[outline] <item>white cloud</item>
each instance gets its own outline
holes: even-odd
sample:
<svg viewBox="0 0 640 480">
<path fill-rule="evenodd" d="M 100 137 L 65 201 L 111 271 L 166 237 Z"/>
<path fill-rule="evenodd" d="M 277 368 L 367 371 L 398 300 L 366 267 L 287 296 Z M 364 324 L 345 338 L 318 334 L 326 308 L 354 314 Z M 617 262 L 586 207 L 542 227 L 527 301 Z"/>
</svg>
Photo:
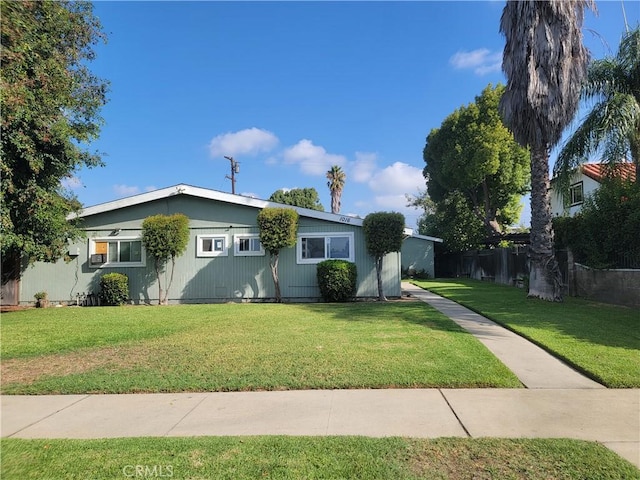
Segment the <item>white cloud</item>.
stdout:
<svg viewBox="0 0 640 480">
<path fill-rule="evenodd" d="M 420 189 L 425 189 L 425 180 L 422 174 L 422 170 L 416 167 L 400 162 L 395 162 L 394 164 L 383 169 L 374 174 L 368 183 L 370 188 L 377 193 L 382 193 L 386 196 L 401 196 L 406 205 L 405 194 L 415 194 Z"/>
<path fill-rule="evenodd" d="M 130 186 L 122 184 L 117 184 L 113 186 L 113 190 L 115 194 L 121 197 L 125 197 L 135 195 L 141 192 L 138 186 Z"/>
<path fill-rule="evenodd" d="M 146 186 L 144 190 L 146 191 L 144 192 L 150 192 L 158 189 L 157 188 L 156 186 Z"/>
<path fill-rule="evenodd" d="M 72 177 L 63 178 L 60 183 L 61 183 L 62 187 L 66 189 L 73 190 L 77 189 L 83 186 L 82 182 L 79 178 L 75 176 L 70 176 Z"/>
<path fill-rule="evenodd" d="M 376 163 L 377 161 L 377 155 L 373 153 L 356 152 L 355 154 L 356 160 L 351 164 L 350 175 L 350 179 L 357 183 L 366 183 L 371 179 L 377 167 Z"/>
<path fill-rule="evenodd" d="M 492 52 L 486 48 L 482 48 L 468 52 L 462 51 L 455 54 L 450 58 L 449 63 L 456 69 L 472 69 L 476 75 L 482 76 L 489 73 L 498 72 L 501 70 L 502 58 L 502 52 Z"/>
<path fill-rule="evenodd" d="M 406 210 L 407 206 L 407 201 L 405 195 L 401 194 L 395 195 L 381 195 L 374 198 L 375 203 L 377 207 L 381 207 L 382 209 L 387 210 L 401 211 Z"/>
<path fill-rule="evenodd" d="M 347 163 L 344 156 L 329 153 L 321 146 L 314 145 L 312 141 L 307 139 L 303 139 L 293 146 L 286 149 L 283 154 L 284 161 L 288 164 L 298 164 L 302 172 L 309 175 L 324 175 L 333 165 L 337 165 L 341 166 Z"/>
<path fill-rule="evenodd" d="M 278 138 L 271 132 L 253 127 L 253 128 L 243 130 L 236 132 L 230 132 L 216 136 L 211 141 L 209 145 L 210 153 L 212 157 L 230 156 L 239 155 L 255 155 L 261 152 L 267 152 L 273 149 L 278 143 Z"/>
</svg>

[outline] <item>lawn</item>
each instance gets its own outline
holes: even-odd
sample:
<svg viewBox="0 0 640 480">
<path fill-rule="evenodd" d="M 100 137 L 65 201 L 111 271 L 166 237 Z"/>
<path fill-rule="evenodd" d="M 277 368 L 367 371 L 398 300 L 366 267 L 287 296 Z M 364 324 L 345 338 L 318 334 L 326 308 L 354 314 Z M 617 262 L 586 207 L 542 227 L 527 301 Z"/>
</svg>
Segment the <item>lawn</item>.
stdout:
<svg viewBox="0 0 640 480">
<path fill-rule="evenodd" d="M 634 466 L 599 444 L 574 440 L 516 439 L 512 440 L 447 438 L 434 440 L 391 438 L 330 437 L 201 437 L 197 438 L 143 438 L 88 440 L 34 440 L 2 439 L 1 444 L 3 457 L 0 471 L 2 478 L 39 479 L 43 478 L 68 479 L 104 479 L 142 477 L 186 479 L 320 479 L 497 479 L 501 480 L 518 479 L 625 479 L 638 478 L 639 472 Z"/>
<path fill-rule="evenodd" d="M 384 303 L 314 304 L 229 304 L 158 307 L 114 307 L 33 309 L 3 315 L 1 327 L 2 394 L 40 394 L 231 391 L 296 389 L 462 387 L 521 387 L 519 380 L 473 337 L 444 316 L 422 302 L 406 301 Z"/>
<path fill-rule="evenodd" d="M 593 302 L 568 296 L 561 304 L 526 298 L 525 290 L 502 285 L 466 279 L 441 280 L 415 281 L 416 285 L 453 300 L 501 324 L 538 344 L 592 378 L 611 388 L 640 388 L 640 310 Z"/>
</svg>

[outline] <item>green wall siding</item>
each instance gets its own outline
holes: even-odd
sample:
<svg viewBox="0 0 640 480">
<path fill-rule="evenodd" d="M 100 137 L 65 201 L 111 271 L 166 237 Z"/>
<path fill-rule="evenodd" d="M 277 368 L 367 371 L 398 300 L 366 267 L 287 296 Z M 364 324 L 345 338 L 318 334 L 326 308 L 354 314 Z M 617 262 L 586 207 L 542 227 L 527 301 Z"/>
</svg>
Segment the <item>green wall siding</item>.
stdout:
<svg viewBox="0 0 640 480">
<path fill-rule="evenodd" d="M 423 271 L 430 277 L 433 278 L 435 274 L 434 263 L 434 245 L 433 241 L 418 238 L 410 237 L 403 242 L 402 252 L 402 272 L 406 273 L 408 269 L 412 269 L 419 273 Z"/>
<path fill-rule="evenodd" d="M 20 302 L 26 303 L 34 302 L 33 295 L 39 291 L 47 291 L 51 302 L 74 302 L 79 294 L 98 293 L 100 276 L 115 271 L 126 274 L 129 278 L 130 296 L 135 303 L 156 303 L 158 298 L 158 289 L 153 261 L 148 258 L 145 267 L 90 268 L 89 263 L 89 243 L 92 238 L 112 237 L 116 238 L 140 236 L 142 222 L 147 216 L 157 214 L 185 213 L 190 219 L 191 237 L 186 252 L 178 258 L 169 297 L 171 302 L 208 302 L 230 300 L 270 299 L 275 296 L 269 263 L 268 251 L 264 256 L 235 256 L 233 249 L 233 236 L 239 234 L 257 234 L 256 219 L 259 209 L 182 195 L 94 215 L 84 219 L 83 226 L 88 238 L 70 246 L 71 252 L 79 248 L 79 255 L 68 262 L 60 261 L 54 264 L 38 263 L 26 269 L 21 282 Z M 358 273 L 357 297 L 377 297 L 377 284 L 374 263 L 366 251 L 362 227 L 304 217 L 300 217 L 299 234 L 325 232 L 352 232 L 354 236 L 355 257 Z M 280 252 L 279 269 L 282 297 L 293 299 L 318 299 L 320 295 L 317 285 L 315 264 L 297 264 L 295 247 Z M 383 273 L 384 293 L 390 297 L 400 296 L 400 253 L 394 253 L 385 257 Z M 197 257 L 197 235 L 227 235 L 229 251 L 227 256 Z"/>
</svg>

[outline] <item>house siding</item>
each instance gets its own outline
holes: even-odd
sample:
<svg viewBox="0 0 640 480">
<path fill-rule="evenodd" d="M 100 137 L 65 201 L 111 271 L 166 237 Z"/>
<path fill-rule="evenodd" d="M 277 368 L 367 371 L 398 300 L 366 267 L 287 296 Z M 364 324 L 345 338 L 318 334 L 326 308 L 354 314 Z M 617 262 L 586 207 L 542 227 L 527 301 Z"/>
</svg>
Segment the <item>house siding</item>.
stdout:
<svg viewBox="0 0 640 480">
<path fill-rule="evenodd" d="M 556 190 L 552 184 L 551 199 L 551 208 L 552 216 L 573 216 L 581 211 L 583 203 L 565 207 L 562 193 Z M 585 199 L 593 194 L 599 187 L 600 183 L 593 179 L 581 173 L 576 173 L 571 177 L 570 185 L 573 185 L 579 182 L 583 182 L 583 198 Z"/>
<path fill-rule="evenodd" d="M 190 239 L 185 253 L 176 260 L 173 283 L 169 292 L 169 301 L 173 303 L 202 303 L 226 301 L 253 301 L 273 298 L 275 294 L 269 263 L 268 251 L 264 256 L 235 256 L 233 249 L 234 234 L 258 234 L 256 220 L 259 208 L 184 195 L 178 195 L 108 211 L 85 217 L 82 226 L 88 238 L 70 245 L 70 251 L 78 250 L 80 254 L 69 261 L 61 260 L 55 263 L 38 263 L 25 269 L 22 279 L 20 303 L 32 303 L 34 293 L 45 290 L 53 303 L 74 303 L 79 296 L 98 292 L 100 279 L 105 273 L 118 272 L 128 276 L 130 297 L 134 303 L 155 303 L 158 299 L 158 287 L 153 261 L 147 258 L 145 267 L 113 267 L 93 268 L 89 266 L 90 239 L 107 237 L 116 238 L 141 236 L 142 221 L 150 215 L 182 213 L 189 217 Z M 367 254 L 362 228 L 354 224 L 333 222 L 301 216 L 298 233 L 339 232 L 352 232 L 354 237 L 355 261 L 358 272 L 357 297 L 377 297 L 377 283 L 373 259 Z M 281 250 L 279 265 L 282 298 L 296 300 L 319 300 L 320 294 L 317 284 L 315 264 L 303 265 L 297 264 L 295 247 Z M 383 283 L 385 294 L 390 297 L 400 297 L 400 253 L 391 253 L 384 258 Z M 197 257 L 197 236 L 206 234 L 227 235 L 229 252 L 227 256 Z M 168 271 L 164 276 L 163 287 L 167 284 Z"/>
<path fill-rule="evenodd" d="M 418 273 L 423 273 L 432 279 L 435 275 L 434 252 L 434 242 L 422 239 L 410 237 L 404 240 L 401 255 L 401 271 L 406 274 L 410 269 Z"/>
</svg>

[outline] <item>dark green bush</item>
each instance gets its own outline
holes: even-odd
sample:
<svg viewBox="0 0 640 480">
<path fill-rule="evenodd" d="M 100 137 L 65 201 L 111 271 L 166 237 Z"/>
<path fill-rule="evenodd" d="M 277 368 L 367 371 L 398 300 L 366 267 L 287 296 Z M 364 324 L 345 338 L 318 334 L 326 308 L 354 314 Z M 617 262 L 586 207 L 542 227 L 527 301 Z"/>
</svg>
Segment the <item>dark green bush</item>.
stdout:
<svg viewBox="0 0 640 480">
<path fill-rule="evenodd" d="M 354 297 L 356 293 L 357 268 L 355 264 L 344 260 L 326 260 L 317 264 L 317 278 L 322 297 L 327 302 L 344 302 Z"/>
<path fill-rule="evenodd" d="M 107 305 L 123 305 L 129 298 L 128 276 L 120 273 L 109 273 L 102 276 L 100 282 L 100 292 L 99 296 L 102 304 Z"/>
</svg>

